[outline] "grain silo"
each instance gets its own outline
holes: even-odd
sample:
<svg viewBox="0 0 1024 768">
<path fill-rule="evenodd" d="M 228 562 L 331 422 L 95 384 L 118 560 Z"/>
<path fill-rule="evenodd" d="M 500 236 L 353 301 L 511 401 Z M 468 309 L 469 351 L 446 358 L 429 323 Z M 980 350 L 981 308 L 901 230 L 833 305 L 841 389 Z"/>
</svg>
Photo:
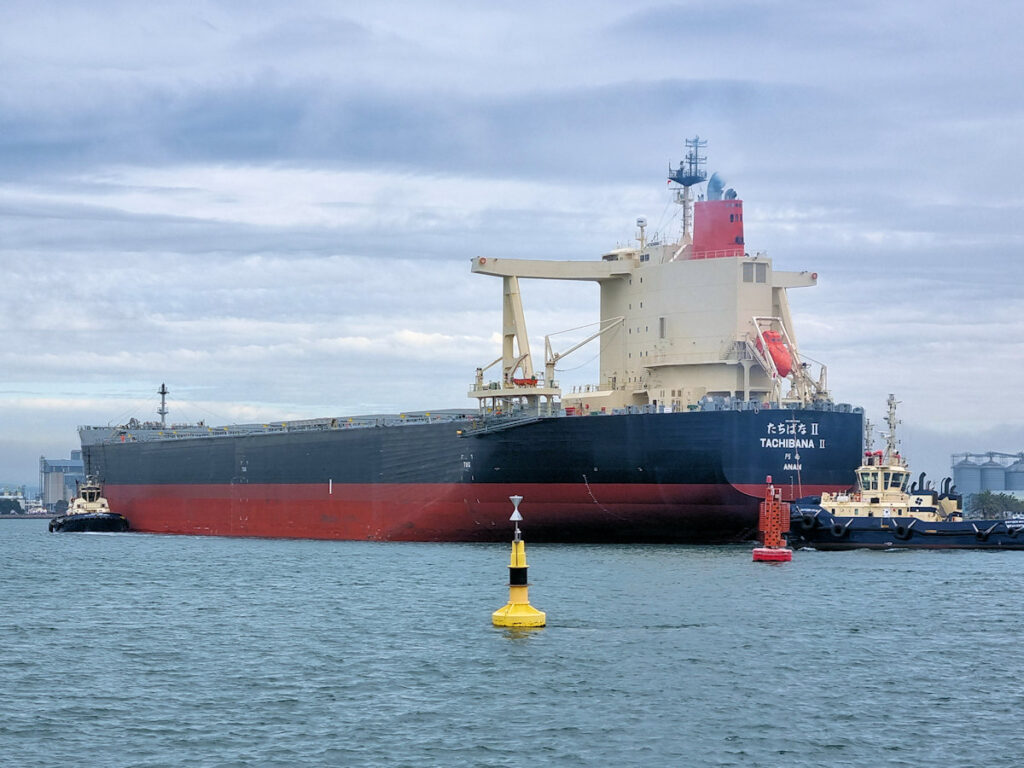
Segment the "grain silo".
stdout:
<svg viewBox="0 0 1024 768">
<path fill-rule="evenodd" d="M 1005 481 L 1006 467 L 1001 463 L 996 461 L 994 457 L 990 456 L 988 461 L 984 463 L 980 467 L 981 490 L 996 492 L 1003 492 L 1006 488 L 1006 479 Z"/>
<path fill-rule="evenodd" d="M 973 494 L 979 493 L 982 489 L 981 480 L 981 466 L 971 460 L 969 456 L 964 456 L 962 460 L 954 464 L 953 469 L 954 482 L 959 492 L 966 498 Z"/>
<path fill-rule="evenodd" d="M 1018 461 L 1006 468 L 1005 477 L 1005 489 L 1011 491 L 1024 491 L 1024 455 Z"/>
</svg>

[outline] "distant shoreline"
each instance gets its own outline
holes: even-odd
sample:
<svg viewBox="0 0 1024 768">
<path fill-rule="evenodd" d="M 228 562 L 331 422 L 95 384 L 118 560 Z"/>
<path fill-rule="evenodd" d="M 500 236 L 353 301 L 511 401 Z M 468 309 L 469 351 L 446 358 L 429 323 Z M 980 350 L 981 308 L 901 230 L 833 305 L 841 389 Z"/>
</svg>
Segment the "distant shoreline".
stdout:
<svg viewBox="0 0 1024 768">
<path fill-rule="evenodd" d="M 0 514 L 0 520 L 11 519 L 26 519 L 49 520 L 57 515 L 45 514 L 31 514 L 33 515 L 25 514 Z"/>
</svg>

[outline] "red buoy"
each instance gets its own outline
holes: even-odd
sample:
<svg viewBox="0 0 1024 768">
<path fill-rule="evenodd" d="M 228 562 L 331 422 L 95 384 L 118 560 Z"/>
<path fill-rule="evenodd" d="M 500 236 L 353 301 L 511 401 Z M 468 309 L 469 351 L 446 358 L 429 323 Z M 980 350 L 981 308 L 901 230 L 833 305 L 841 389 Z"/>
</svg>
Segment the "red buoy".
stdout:
<svg viewBox="0 0 1024 768">
<path fill-rule="evenodd" d="M 768 476 L 765 499 L 760 505 L 759 525 L 764 546 L 753 549 L 753 561 L 758 562 L 787 562 L 792 560 L 792 552 L 787 546 L 783 534 L 789 530 L 789 504 L 781 501 L 781 489 L 776 489 L 771 483 L 771 478 Z"/>
<path fill-rule="evenodd" d="M 755 548 L 753 551 L 753 560 L 756 562 L 788 562 L 792 560 L 792 551 L 787 548 Z"/>
</svg>

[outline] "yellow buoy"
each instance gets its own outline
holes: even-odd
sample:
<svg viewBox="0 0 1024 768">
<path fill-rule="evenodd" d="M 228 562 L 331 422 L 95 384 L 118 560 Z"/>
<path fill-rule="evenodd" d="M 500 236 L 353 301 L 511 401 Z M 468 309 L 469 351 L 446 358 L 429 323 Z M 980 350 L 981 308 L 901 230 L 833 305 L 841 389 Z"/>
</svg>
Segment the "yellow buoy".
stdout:
<svg viewBox="0 0 1024 768">
<path fill-rule="evenodd" d="M 509 569 L 509 602 L 491 615 L 494 626 L 509 627 L 543 627 L 546 623 L 546 614 L 532 607 L 529 602 L 528 595 L 527 563 L 525 553 L 525 543 L 522 539 L 518 524 L 522 517 L 518 510 L 522 497 L 517 495 L 509 497 L 514 506 L 514 512 L 510 519 L 516 523 Z"/>
</svg>

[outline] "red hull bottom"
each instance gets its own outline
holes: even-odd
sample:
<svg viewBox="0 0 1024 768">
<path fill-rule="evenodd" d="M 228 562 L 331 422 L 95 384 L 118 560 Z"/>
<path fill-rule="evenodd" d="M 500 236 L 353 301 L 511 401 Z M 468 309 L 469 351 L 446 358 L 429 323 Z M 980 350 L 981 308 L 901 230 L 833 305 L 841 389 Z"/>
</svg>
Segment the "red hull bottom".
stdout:
<svg viewBox="0 0 1024 768">
<path fill-rule="evenodd" d="M 111 485 L 104 488 L 111 507 L 128 518 L 133 531 L 176 534 L 353 540 L 432 541 L 504 541 L 510 537 L 512 506 L 507 497 L 516 493 L 525 497 L 521 509 L 531 541 L 622 542 L 681 542 L 704 543 L 751 540 L 756 534 L 758 508 L 764 486 L 751 486 L 748 494 L 729 485 L 545 484 L 508 486 L 496 484 L 227 485 Z M 803 487 L 804 494 L 834 489 Z"/>
</svg>

